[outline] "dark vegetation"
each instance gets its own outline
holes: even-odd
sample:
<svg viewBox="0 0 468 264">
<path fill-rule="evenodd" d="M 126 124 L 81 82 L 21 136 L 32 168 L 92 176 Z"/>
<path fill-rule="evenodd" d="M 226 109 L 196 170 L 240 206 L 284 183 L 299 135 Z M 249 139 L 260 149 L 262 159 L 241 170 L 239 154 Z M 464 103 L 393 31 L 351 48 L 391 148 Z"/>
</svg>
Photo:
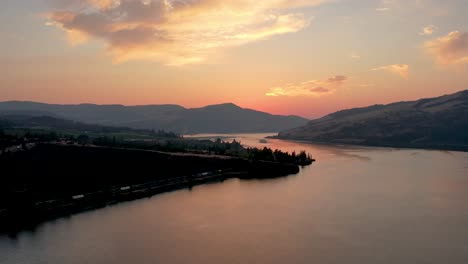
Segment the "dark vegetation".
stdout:
<svg viewBox="0 0 468 264">
<path fill-rule="evenodd" d="M 187 139 L 175 133 L 162 130 L 156 131 L 152 130 L 134 129 L 123 127 L 111 127 L 81 123 L 52 117 L 42 116 L 35 117 L 23 116 L 4 116 L 0 121 L 0 151 L 5 151 L 8 147 L 36 143 L 52 142 L 70 145 L 74 144 L 126 149 L 134 149 L 158 151 L 215 155 L 221 155 L 244 158 L 251 160 L 258 160 L 303 165 L 309 165 L 312 159 L 308 154 L 303 151 L 297 154 L 294 152 L 290 154 L 279 150 L 272 150 L 266 147 L 262 149 L 254 148 L 245 148 L 239 141 L 226 142 L 219 139 L 214 141 L 206 140 Z"/>
<path fill-rule="evenodd" d="M 299 172 L 299 165 L 308 165 L 312 163 L 312 157 L 303 151 L 297 154 L 268 149 L 246 148 L 237 140 L 232 142 L 186 139 L 172 132 L 110 127 L 84 124 L 55 118 L 42 117 L 0 119 L 0 167 L 2 171 L 0 186 L 0 227 L 8 229 L 13 226 L 18 228 L 60 215 L 102 206 L 120 201 L 150 196 L 157 193 L 178 188 L 184 188 L 210 181 L 217 181 L 234 177 L 243 179 L 280 177 Z"/>
<path fill-rule="evenodd" d="M 273 150 L 266 147 L 261 149 L 257 148 L 244 148 L 241 143 L 235 140 L 231 142 L 226 142 L 219 139 L 215 141 L 178 138 L 173 138 L 147 141 L 149 140 L 118 141 L 114 138 L 104 137 L 99 137 L 92 141 L 94 145 L 112 147 L 138 149 L 171 152 L 200 154 L 229 156 L 243 158 L 254 161 L 258 160 L 275 162 L 302 165 L 309 165 L 312 161 L 311 155 L 303 151 L 297 154 L 294 152 L 290 153 L 279 150 Z"/>
</svg>

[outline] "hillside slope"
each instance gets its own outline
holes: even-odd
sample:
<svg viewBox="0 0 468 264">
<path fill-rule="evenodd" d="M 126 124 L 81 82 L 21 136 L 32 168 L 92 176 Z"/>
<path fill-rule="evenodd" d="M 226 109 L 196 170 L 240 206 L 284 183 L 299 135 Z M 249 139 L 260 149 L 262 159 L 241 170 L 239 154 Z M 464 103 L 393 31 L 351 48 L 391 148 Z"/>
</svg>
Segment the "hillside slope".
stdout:
<svg viewBox="0 0 468 264">
<path fill-rule="evenodd" d="M 306 126 L 280 132 L 278 138 L 284 139 L 303 140 L 322 142 L 385 146 L 412 147 L 423 147 L 447 149 L 468 149 L 468 89 L 454 94 L 408 102 L 400 102 L 387 105 L 377 105 L 361 108 L 339 111 L 319 119 L 310 121 Z"/>
</svg>

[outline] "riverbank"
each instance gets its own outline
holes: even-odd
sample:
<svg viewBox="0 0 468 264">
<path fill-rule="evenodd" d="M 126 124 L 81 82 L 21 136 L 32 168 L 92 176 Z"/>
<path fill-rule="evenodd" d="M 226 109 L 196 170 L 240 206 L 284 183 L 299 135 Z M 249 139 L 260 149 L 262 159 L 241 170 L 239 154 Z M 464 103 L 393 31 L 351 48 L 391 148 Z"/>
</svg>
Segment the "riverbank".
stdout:
<svg viewBox="0 0 468 264">
<path fill-rule="evenodd" d="M 263 161 L 254 161 L 246 159 L 226 156 L 180 153 L 99 147 L 51 144 L 40 144 L 30 150 L 1 155 L 0 163 L 5 176 L 4 183 L 0 188 L 0 225 L 4 233 L 32 226 L 49 219 L 106 206 L 115 203 L 147 197 L 163 192 L 184 188 L 189 188 L 203 183 L 221 181 L 229 178 L 252 179 L 261 179 L 285 176 L 298 173 L 300 169 L 298 165 Z"/>
<path fill-rule="evenodd" d="M 322 145 L 343 146 L 349 146 L 372 147 L 392 148 L 405 149 L 419 149 L 430 150 L 453 151 L 468 152 L 468 145 L 461 145 L 439 144 L 410 144 L 398 143 L 368 142 L 364 142 L 353 140 L 348 141 L 346 140 L 322 141 L 315 140 L 311 140 L 300 138 L 283 137 L 275 136 L 269 136 L 265 138 L 271 139 L 275 139 L 306 143 L 310 143 Z"/>
</svg>

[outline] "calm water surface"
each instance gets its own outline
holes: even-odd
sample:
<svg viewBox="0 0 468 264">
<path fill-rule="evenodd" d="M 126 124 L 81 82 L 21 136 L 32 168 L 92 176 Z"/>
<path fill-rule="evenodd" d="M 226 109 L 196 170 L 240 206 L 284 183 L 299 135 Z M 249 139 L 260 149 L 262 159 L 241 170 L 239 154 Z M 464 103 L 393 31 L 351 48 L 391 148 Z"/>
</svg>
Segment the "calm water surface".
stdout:
<svg viewBox="0 0 468 264">
<path fill-rule="evenodd" d="M 291 151 L 308 150 L 317 159 L 316 163 L 303 169 L 299 175 L 273 180 L 256 180 L 242 181 L 236 179 L 158 195 L 151 198 L 128 202 L 48 222 L 31 231 L 24 231 L 13 237 L 0 236 L 0 264 L 21 263 L 73 264 L 96 263 L 129 264 L 178 263 L 357 263 L 361 264 L 396 263 L 468 263 L 468 153 L 418 150 L 327 146 L 271 140 L 266 144 L 260 144 L 258 140 L 265 135 L 235 135 L 242 143 L 251 146 L 265 146 Z"/>
</svg>

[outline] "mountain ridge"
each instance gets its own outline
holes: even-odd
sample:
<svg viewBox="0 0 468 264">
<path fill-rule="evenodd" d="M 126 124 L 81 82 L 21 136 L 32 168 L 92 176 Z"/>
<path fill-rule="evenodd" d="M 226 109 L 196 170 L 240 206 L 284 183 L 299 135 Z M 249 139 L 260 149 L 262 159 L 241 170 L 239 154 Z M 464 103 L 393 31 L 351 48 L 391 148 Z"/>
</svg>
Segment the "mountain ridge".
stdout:
<svg viewBox="0 0 468 264">
<path fill-rule="evenodd" d="M 183 134 L 208 133 L 257 133 L 276 132 L 306 124 L 310 120 L 297 116 L 289 116 L 275 115 L 251 109 L 243 108 L 232 103 L 225 103 L 196 108 L 186 108 L 182 106 L 172 104 L 127 106 L 116 104 L 107 105 L 89 104 L 51 104 L 28 101 L 8 101 L 0 103 L 0 115 L 11 114 L 21 114 L 26 112 L 31 115 L 45 115 L 62 118 L 85 123 L 112 126 L 121 126 L 139 129 L 162 129 Z"/>
<path fill-rule="evenodd" d="M 468 149 L 468 89 L 456 93 L 430 98 L 425 98 L 414 101 L 397 102 L 384 105 L 373 105 L 365 107 L 341 110 L 318 119 L 312 120 L 305 126 L 279 132 L 277 138 L 281 139 L 300 140 L 329 143 L 364 145 L 374 146 L 415 147 L 449 149 Z"/>
</svg>

